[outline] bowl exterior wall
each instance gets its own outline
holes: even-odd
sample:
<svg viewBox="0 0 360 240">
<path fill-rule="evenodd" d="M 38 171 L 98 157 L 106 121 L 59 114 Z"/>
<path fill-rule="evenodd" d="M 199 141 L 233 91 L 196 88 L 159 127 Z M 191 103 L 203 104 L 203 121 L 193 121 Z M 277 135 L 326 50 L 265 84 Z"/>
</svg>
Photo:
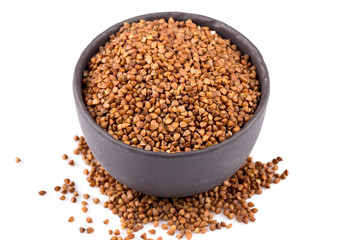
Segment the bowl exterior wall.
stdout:
<svg viewBox="0 0 360 240">
<path fill-rule="evenodd" d="M 168 157 L 158 157 L 127 150 L 127 149 L 110 141 L 101 134 L 97 134 L 89 124 L 84 120 L 83 115 L 79 114 L 79 119 L 84 136 L 91 150 L 96 158 L 101 164 L 115 179 L 129 187 L 138 191 L 155 196 L 170 197 L 179 197 L 188 196 L 204 192 L 220 184 L 232 175 L 241 167 L 249 155 L 258 137 L 264 117 L 264 113 L 254 124 L 253 127 L 246 132 L 242 137 L 223 145 L 222 147 L 196 155 L 191 155 L 187 157 L 179 156 L 172 154 Z"/>
</svg>

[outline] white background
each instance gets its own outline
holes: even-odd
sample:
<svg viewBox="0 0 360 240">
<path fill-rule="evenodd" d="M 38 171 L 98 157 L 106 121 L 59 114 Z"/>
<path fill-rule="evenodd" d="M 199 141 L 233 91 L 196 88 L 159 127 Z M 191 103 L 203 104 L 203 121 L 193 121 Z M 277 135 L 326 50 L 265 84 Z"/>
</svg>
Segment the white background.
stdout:
<svg viewBox="0 0 360 240">
<path fill-rule="evenodd" d="M 252 154 L 255 160 L 268 161 L 279 155 L 284 158 L 279 170 L 289 169 L 290 175 L 288 179 L 252 199 L 259 211 L 256 215 L 256 222 L 246 225 L 233 221 L 233 228 L 195 236 L 194 239 L 360 239 L 360 200 L 359 195 L 360 145 L 359 88 L 360 22 L 359 5 L 354 1 L 220 1 L 86 1 L 0 1 L 0 153 L 1 165 L 0 178 L 1 184 L 0 207 L 0 240 L 15 239 L 110 239 L 106 230 L 120 228 L 119 219 L 103 207 L 90 204 L 88 215 L 80 211 L 81 205 L 58 200 L 60 194 L 53 192 L 53 187 L 62 183 L 63 178 L 68 177 L 75 181 L 80 193 L 86 192 L 93 196 L 100 196 L 98 190 L 89 187 L 82 172 L 84 165 L 79 157 L 74 157 L 72 152 L 76 145 L 72 140 L 73 135 L 81 133 L 74 107 L 72 92 L 72 76 L 74 67 L 81 52 L 94 37 L 113 24 L 131 17 L 151 12 L 166 11 L 180 11 L 198 13 L 223 21 L 238 30 L 251 40 L 262 53 L 270 73 L 271 91 L 267 112 L 263 128 Z M 78 227 L 87 225 L 85 221 L 86 216 L 93 216 L 95 233 L 91 235 L 79 234 Z M 76 161 L 76 167 L 71 167 L 60 158 L 64 152 Z M 37 192 L 42 189 L 49 191 L 46 196 L 40 197 Z M 75 223 L 66 223 L 71 214 L 75 217 Z M 23 160 L 21 164 L 16 164 L 14 159 L 17 155 Z M 164 239 L 171 239 L 161 230 L 157 230 Z M 107 218 L 111 219 L 108 227 L 102 221 Z"/>
</svg>

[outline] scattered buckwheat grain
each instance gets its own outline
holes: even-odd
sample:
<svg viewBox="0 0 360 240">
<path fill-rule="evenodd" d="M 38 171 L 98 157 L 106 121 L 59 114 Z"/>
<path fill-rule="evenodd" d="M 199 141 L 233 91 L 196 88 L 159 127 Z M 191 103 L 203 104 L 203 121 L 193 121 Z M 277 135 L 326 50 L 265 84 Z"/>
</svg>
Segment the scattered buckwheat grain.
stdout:
<svg viewBox="0 0 360 240">
<path fill-rule="evenodd" d="M 46 193 L 46 191 L 42 190 L 40 192 L 39 190 L 39 195 L 42 196 L 44 196 Z"/>
<path fill-rule="evenodd" d="M 93 221 L 91 217 L 87 217 L 86 220 L 87 223 L 92 223 Z"/>
<path fill-rule="evenodd" d="M 231 228 L 232 225 L 224 222 L 218 222 L 215 218 L 215 214 L 223 214 L 230 219 L 235 219 L 239 222 L 247 223 L 255 221 L 255 215 L 258 210 L 252 202 L 247 201 L 251 196 L 262 193 L 262 188 L 269 188 L 276 178 L 282 180 L 281 176 L 286 177 L 289 171 L 284 171 L 282 174 L 276 173 L 273 167 L 283 160 L 279 157 L 272 160 L 270 164 L 265 164 L 261 162 L 254 162 L 250 156 L 243 166 L 233 176 L 217 187 L 204 193 L 184 198 L 162 198 L 149 196 L 133 190 L 118 182 L 113 178 L 104 170 L 93 156 L 84 138 L 80 136 L 79 140 L 78 149 L 85 156 L 92 156 L 83 160 L 91 166 L 87 179 L 91 186 L 99 188 L 100 193 L 108 197 L 103 206 L 109 209 L 114 214 L 120 216 L 121 228 L 127 230 L 128 237 L 135 232 L 143 228 L 143 224 L 152 222 L 154 226 L 158 226 L 160 220 L 168 222 L 162 224 L 161 228 L 167 231 L 169 235 L 189 238 L 194 233 L 206 233 L 209 228 L 212 231 L 224 228 Z"/>
<path fill-rule="evenodd" d="M 95 230 L 91 227 L 88 227 L 86 230 L 86 231 L 88 234 L 92 234 L 94 231 Z"/>
</svg>

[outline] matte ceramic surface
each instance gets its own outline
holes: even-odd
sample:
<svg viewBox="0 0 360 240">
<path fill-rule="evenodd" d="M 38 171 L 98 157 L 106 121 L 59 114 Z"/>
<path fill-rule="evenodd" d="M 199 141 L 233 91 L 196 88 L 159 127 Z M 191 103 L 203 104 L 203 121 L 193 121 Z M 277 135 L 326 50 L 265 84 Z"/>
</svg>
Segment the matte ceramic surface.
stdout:
<svg viewBox="0 0 360 240">
<path fill-rule="evenodd" d="M 98 36 L 85 48 L 76 65 L 73 80 L 73 89 L 77 113 L 84 136 L 95 157 L 108 172 L 120 182 L 131 188 L 141 192 L 155 196 L 170 197 L 182 197 L 200 193 L 208 190 L 223 182 L 239 169 L 249 155 L 258 137 L 264 119 L 265 111 L 269 95 L 269 78 L 267 69 L 261 54 L 253 44 L 239 32 L 227 25 L 217 20 L 200 15 L 177 12 L 163 12 L 148 14 L 131 18 L 113 25 Z M 98 47 L 105 44 L 109 36 L 117 32 L 124 22 L 132 23 L 141 19 L 152 20 L 163 18 L 167 19 L 172 16 L 175 20 L 183 20 L 192 19 L 194 23 L 203 26 L 207 26 L 214 30 L 224 38 L 228 38 L 239 47 L 240 51 L 249 55 L 253 64 L 257 66 L 258 76 L 261 82 L 261 89 L 262 93 L 259 105 L 252 119 L 242 129 L 229 139 L 205 149 L 181 153 L 166 153 L 149 151 L 133 147 L 115 139 L 98 125 L 89 114 L 82 99 L 81 88 L 82 73 L 89 59 L 98 51 Z"/>
</svg>

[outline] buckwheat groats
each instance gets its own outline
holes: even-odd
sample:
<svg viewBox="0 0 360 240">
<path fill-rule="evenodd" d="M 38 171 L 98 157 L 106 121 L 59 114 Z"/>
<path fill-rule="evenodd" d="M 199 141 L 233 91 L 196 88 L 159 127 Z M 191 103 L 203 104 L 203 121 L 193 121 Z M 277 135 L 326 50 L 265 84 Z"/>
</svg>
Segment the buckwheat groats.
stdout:
<svg viewBox="0 0 360 240">
<path fill-rule="evenodd" d="M 131 24 L 125 23 L 116 34 L 112 35 L 107 43 L 99 48 L 99 52 L 89 60 L 87 67 L 83 73 L 83 98 L 88 111 L 98 124 L 115 138 L 127 144 L 140 148 L 153 151 L 178 152 L 202 149 L 218 143 L 230 137 L 240 130 L 253 115 L 258 105 L 260 98 L 260 83 L 257 79 L 256 67 L 251 63 L 249 55 L 243 55 L 231 41 L 223 38 L 206 27 L 197 25 L 190 20 L 184 21 L 175 21 L 171 18 L 151 21 L 142 20 Z"/>
<path fill-rule="evenodd" d="M 119 217 L 119 226 L 112 229 L 105 227 L 110 239 L 120 240 L 141 239 L 147 240 L 154 239 L 160 240 L 164 239 L 158 234 L 167 234 L 176 238 L 190 240 L 196 234 L 201 234 L 222 229 L 229 229 L 233 227 L 232 219 L 245 224 L 255 221 L 255 215 L 258 211 L 254 203 L 249 201 L 252 196 L 263 192 L 263 188 L 270 188 L 272 184 L 277 184 L 289 175 L 288 169 L 278 174 L 278 163 L 283 160 L 280 156 L 267 163 L 254 162 L 250 156 L 242 167 L 231 177 L 218 186 L 206 192 L 192 196 L 175 198 L 155 197 L 135 191 L 120 183 L 108 174 L 94 157 L 83 136 L 81 136 L 73 139 L 79 142 L 75 152 L 82 155 L 83 162 L 90 167 L 82 172 L 86 175 L 90 187 L 95 187 L 99 189 L 101 194 L 105 196 L 102 206 L 106 208 Z M 109 219 L 104 220 L 104 216 L 93 218 L 88 215 L 88 207 L 99 206 L 100 200 L 86 193 L 78 194 L 75 182 L 69 178 L 65 178 L 61 187 L 56 185 L 53 190 L 61 195 L 60 200 L 66 200 L 66 195 L 75 201 L 69 200 L 75 204 L 78 197 L 81 202 L 82 210 L 84 215 L 76 217 L 72 216 L 68 218 L 68 223 L 87 224 L 79 227 L 80 233 L 91 234 L 102 225 L 105 226 L 109 224 Z M 215 219 L 218 214 L 223 214 L 229 219 L 229 223 Z M 151 222 L 154 228 L 146 231 L 142 228 Z M 101 225 L 95 224 L 102 221 Z"/>
</svg>

